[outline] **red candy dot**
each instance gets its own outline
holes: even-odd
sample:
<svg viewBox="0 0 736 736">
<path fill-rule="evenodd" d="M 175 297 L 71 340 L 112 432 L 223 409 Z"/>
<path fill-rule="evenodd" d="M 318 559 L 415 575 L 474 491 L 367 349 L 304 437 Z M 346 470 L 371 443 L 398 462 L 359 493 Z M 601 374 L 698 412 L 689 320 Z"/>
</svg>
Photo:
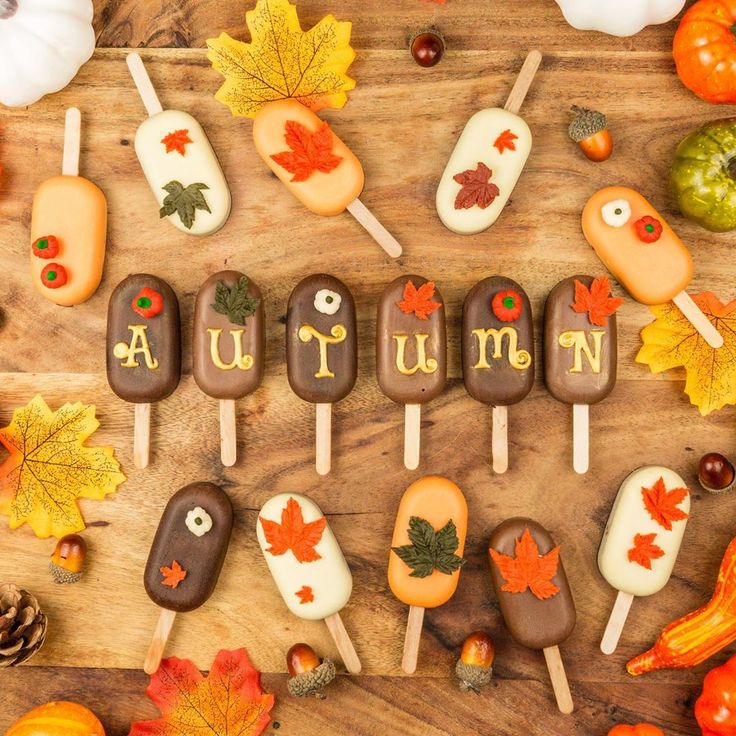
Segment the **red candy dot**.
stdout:
<svg viewBox="0 0 736 736">
<path fill-rule="evenodd" d="M 32 246 L 34 256 L 44 259 L 50 259 L 55 257 L 58 255 L 60 246 L 59 241 L 55 236 L 50 235 L 41 237 L 35 240 Z"/>
</svg>

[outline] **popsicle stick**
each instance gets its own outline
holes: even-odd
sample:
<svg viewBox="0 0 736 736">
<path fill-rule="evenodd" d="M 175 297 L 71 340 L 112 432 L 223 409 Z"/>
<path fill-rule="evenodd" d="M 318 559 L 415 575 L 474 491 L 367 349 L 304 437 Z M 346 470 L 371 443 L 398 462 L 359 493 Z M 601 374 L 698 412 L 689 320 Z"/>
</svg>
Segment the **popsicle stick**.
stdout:
<svg viewBox="0 0 736 736">
<path fill-rule="evenodd" d="M 569 714 L 573 712 L 574 707 L 564 666 L 557 646 L 552 646 L 543 650 L 558 708 L 562 714 Z"/>
<path fill-rule="evenodd" d="M 492 415 L 493 419 L 492 434 L 492 461 L 494 473 L 501 474 L 506 472 L 508 468 L 508 412 L 506 406 L 494 406 Z"/>
<path fill-rule="evenodd" d="M 613 653 L 616 649 L 630 609 L 634 596 L 625 592 L 619 591 L 613 608 L 610 615 L 600 646 L 601 651 L 605 654 L 609 655 Z"/>
<path fill-rule="evenodd" d="M 573 466 L 576 473 L 581 474 L 587 473 L 589 466 L 589 405 L 574 404 L 573 407 Z"/>
<path fill-rule="evenodd" d="M 149 116 L 153 116 L 163 111 L 163 108 L 160 102 L 141 58 L 138 53 L 132 52 L 127 55 L 126 59 L 129 70 L 138 90 L 140 96 Z"/>
<path fill-rule="evenodd" d="M 324 619 L 328 629 L 336 645 L 347 671 L 353 674 L 357 674 L 361 672 L 362 666 L 351 640 L 338 612 Z"/>
<path fill-rule="evenodd" d="M 151 404 L 135 403 L 134 442 L 134 463 L 136 468 L 143 469 L 147 467 L 149 462 L 150 428 L 150 416 Z"/>
<path fill-rule="evenodd" d="M 161 609 L 161 613 L 150 645 L 144 663 L 144 672 L 149 675 L 153 675 L 158 669 L 172 628 L 176 617 L 176 612 L 166 609 Z"/>
<path fill-rule="evenodd" d="M 65 117 L 65 131 L 63 151 L 62 170 L 62 175 L 73 176 L 77 176 L 79 172 L 80 144 L 81 136 L 81 114 L 79 108 L 72 107 L 67 109 Z"/>
<path fill-rule="evenodd" d="M 420 458 L 421 405 L 419 404 L 405 404 L 405 428 L 404 451 L 404 463 L 406 468 L 410 470 L 414 470 L 418 467 Z"/>
<path fill-rule="evenodd" d="M 329 403 L 318 403 L 316 406 L 316 469 L 318 474 L 323 476 L 328 474 L 331 469 L 331 411 L 332 405 Z"/>
<path fill-rule="evenodd" d="M 402 255 L 402 247 L 394 237 L 386 229 L 360 200 L 357 198 L 347 205 L 348 210 L 352 215 L 383 249 L 390 257 L 396 258 Z"/>
<path fill-rule="evenodd" d="M 522 67 L 504 107 L 508 111 L 518 115 L 520 110 L 542 60 L 542 54 L 537 50 L 531 50 L 527 56 Z"/>
<path fill-rule="evenodd" d="M 220 416 L 221 461 L 224 466 L 231 467 L 235 464 L 237 457 L 237 433 L 236 424 L 235 401 L 228 399 L 221 399 L 219 402 Z"/>
<path fill-rule="evenodd" d="M 683 314 L 687 318 L 711 348 L 717 349 L 723 346 L 724 340 L 722 336 L 693 300 L 687 292 L 683 291 L 673 297 L 673 301 Z"/>
<path fill-rule="evenodd" d="M 419 646 L 422 632 L 425 608 L 416 606 L 410 606 L 409 610 L 402 661 L 402 670 L 408 674 L 412 674 L 416 671 L 417 667 Z"/>
</svg>

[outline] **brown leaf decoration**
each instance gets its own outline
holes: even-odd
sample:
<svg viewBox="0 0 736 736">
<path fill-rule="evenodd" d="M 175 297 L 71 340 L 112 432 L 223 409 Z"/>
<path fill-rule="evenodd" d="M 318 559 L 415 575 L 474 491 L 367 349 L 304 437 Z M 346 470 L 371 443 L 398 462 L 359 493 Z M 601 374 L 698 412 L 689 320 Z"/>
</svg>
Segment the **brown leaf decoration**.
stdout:
<svg viewBox="0 0 736 736">
<path fill-rule="evenodd" d="M 634 538 L 634 546 L 627 552 L 629 561 L 636 563 L 647 569 L 652 570 L 651 561 L 662 557 L 665 553 L 658 545 L 654 544 L 656 533 L 646 535 L 636 534 Z"/>
<path fill-rule="evenodd" d="M 688 488 L 676 488 L 667 492 L 663 478 L 659 478 L 651 489 L 642 488 L 642 495 L 645 506 L 653 520 L 668 531 L 672 530 L 672 522 L 688 519 L 688 514 L 677 507 L 688 495 Z"/>
<path fill-rule="evenodd" d="M 454 205 L 455 209 L 469 209 L 476 205 L 483 209 L 488 207 L 501 192 L 495 184 L 490 182 L 492 171 L 483 163 L 479 162 L 476 170 L 467 170 L 458 174 L 453 177 L 454 181 L 460 184 L 461 188 L 456 197 Z"/>
<path fill-rule="evenodd" d="M 332 133 L 328 124 L 324 121 L 316 132 L 312 133 L 301 123 L 294 121 L 286 121 L 286 128 L 285 137 L 286 145 L 292 150 L 272 155 L 273 160 L 293 175 L 291 181 L 297 182 L 305 181 L 315 172 L 329 173 L 340 164 L 343 158 L 332 153 L 333 144 Z"/>
</svg>

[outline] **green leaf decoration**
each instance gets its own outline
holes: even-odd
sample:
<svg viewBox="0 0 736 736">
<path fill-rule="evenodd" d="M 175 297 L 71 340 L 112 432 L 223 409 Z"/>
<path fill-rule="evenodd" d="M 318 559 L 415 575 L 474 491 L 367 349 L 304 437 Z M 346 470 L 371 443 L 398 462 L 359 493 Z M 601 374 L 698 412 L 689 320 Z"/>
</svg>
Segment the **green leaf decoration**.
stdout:
<svg viewBox="0 0 736 736">
<path fill-rule="evenodd" d="M 234 286 L 228 287 L 222 280 L 216 284 L 215 303 L 211 305 L 216 312 L 227 316 L 233 324 L 244 325 L 246 318 L 253 315 L 256 311 L 260 303 L 260 299 L 248 297 L 249 280 L 247 276 L 242 276 Z"/>
<path fill-rule="evenodd" d="M 194 223 L 197 210 L 212 212 L 201 190 L 210 189 L 207 185 L 200 183 L 191 184 L 185 188 L 180 182 L 173 180 L 162 187 L 168 193 L 159 212 L 161 218 L 177 214 L 186 228 L 191 229 Z"/>
<path fill-rule="evenodd" d="M 413 569 L 409 576 L 421 578 L 430 576 L 434 570 L 450 575 L 464 565 L 466 560 L 455 554 L 459 544 L 456 528 L 454 523 L 451 519 L 443 528 L 436 532 L 430 523 L 419 517 L 414 516 L 410 518 L 408 534 L 411 544 L 391 548 L 406 565 Z"/>
</svg>

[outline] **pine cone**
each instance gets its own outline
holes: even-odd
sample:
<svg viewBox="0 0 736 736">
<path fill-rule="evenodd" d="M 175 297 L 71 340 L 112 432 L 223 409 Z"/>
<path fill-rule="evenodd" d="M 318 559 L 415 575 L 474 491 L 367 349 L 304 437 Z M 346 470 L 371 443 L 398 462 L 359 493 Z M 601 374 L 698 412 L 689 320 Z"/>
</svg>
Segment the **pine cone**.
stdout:
<svg viewBox="0 0 736 736">
<path fill-rule="evenodd" d="M 32 594 L 11 584 L 1 584 L 0 589 L 0 668 L 17 665 L 31 658 L 44 643 L 47 627 L 47 618 L 41 611 L 37 600 Z"/>
</svg>

